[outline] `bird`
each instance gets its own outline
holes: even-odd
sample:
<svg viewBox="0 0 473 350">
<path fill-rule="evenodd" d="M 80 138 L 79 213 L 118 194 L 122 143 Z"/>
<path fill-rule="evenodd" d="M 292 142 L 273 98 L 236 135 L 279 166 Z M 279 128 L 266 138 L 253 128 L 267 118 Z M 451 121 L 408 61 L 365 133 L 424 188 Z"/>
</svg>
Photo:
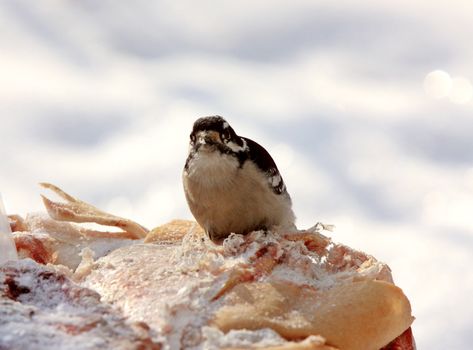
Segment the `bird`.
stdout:
<svg viewBox="0 0 473 350">
<path fill-rule="evenodd" d="M 286 229 L 295 229 L 295 217 L 292 207 L 292 201 L 282 177 L 273 159 L 263 146 L 248 138 L 239 136 L 222 116 L 206 116 L 198 119 L 194 122 L 189 143 L 189 152 L 183 169 L 182 178 L 185 195 L 190 211 L 211 240 L 216 243 L 221 242 L 232 233 L 244 235 L 257 230 Z"/>
</svg>

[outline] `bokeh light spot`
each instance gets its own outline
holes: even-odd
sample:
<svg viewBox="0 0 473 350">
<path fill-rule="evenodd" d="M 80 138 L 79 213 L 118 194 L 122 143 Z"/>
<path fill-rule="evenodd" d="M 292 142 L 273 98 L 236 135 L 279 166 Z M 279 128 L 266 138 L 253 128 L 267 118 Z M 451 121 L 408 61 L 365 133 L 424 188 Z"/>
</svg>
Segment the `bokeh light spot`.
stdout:
<svg viewBox="0 0 473 350">
<path fill-rule="evenodd" d="M 449 93 L 452 87 L 452 80 L 450 76 L 447 72 L 440 70 L 435 70 L 426 75 L 424 82 L 424 89 L 427 95 L 436 98 L 442 98 L 448 96 Z"/>
<path fill-rule="evenodd" d="M 459 77 L 452 79 L 452 86 L 451 90 L 449 94 L 449 99 L 454 103 L 461 104 L 465 104 L 471 101 L 473 94 L 473 87 L 471 83 L 467 78 Z"/>
</svg>

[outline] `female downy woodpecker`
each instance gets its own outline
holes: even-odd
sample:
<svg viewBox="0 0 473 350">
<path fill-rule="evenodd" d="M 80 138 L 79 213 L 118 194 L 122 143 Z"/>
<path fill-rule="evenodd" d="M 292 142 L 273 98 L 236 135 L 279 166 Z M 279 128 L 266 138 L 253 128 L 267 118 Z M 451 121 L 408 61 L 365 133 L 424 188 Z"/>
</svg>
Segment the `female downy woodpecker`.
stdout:
<svg viewBox="0 0 473 350">
<path fill-rule="evenodd" d="M 292 210 L 292 203 L 283 180 L 274 161 L 268 152 L 259 144 L 247 138 L 238 136 L 226 120 L 219 116 L 211 116 L 198 119 L 194 124 L 190 137 L 189 155 L 186 161 L 183 173 L 183 182 L 186 198 L 190 209 L 196 220 L 204 229 L 212 241 L 220 242 L 233 232 L 239 234 L 246 234 L 255 230 L 276 228 L 283 229 L 294 229 L 295 216 Z"/>
</svg>

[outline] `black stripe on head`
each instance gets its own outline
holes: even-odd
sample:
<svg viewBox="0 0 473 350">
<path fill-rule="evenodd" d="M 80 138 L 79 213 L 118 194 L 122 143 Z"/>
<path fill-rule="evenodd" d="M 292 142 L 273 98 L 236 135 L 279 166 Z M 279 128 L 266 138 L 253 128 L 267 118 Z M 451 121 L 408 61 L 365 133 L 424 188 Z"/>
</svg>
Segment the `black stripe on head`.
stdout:
<svg viewBox="0 0 473 350">
<path fill-rule="evenodd" d="M 199 131 L 215 131 L 219 133 L 223 141 L 231 141 L 240 146 L 243 146 L 243 143 L 241 139 L 235 132 L 228 122 L 224 118 L 220 116 L 206 116 L 208 117 L 203 117 L 196 120 L 193 126 L 191 137 L 196 135 Z"/>
<path fill-rule="evenodd" d="M 230 126 L 229 125 L 223 117 L 219 116 L 208 116 L 197 119 L 194 123 L 193 128 L 193 133 L 195 133 L 199 131 L 216 131 L 220 133 L 223 132 L 225 124 L 226 125 Z"/>
</svg>

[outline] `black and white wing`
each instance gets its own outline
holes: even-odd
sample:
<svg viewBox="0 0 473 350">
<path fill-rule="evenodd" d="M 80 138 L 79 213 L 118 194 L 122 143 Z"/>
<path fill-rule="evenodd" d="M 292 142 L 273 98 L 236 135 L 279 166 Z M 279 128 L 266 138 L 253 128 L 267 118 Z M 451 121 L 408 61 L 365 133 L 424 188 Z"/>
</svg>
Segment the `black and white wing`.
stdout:
<svg viewBox="0 0 473 350">
<path fill-rule="evenodd" d="M 260 145 L 254 141 L 248 138 L 242 137 L 246 142 L 248 146 L 248 158 L 252 160 L 261 170 L 267 177 L 268 183 L 273 192 L 277 194 L 282 194 L 287 193 L 285 184 L 279 171 L 273 159 L 269 153 Z"/>
</svg>

